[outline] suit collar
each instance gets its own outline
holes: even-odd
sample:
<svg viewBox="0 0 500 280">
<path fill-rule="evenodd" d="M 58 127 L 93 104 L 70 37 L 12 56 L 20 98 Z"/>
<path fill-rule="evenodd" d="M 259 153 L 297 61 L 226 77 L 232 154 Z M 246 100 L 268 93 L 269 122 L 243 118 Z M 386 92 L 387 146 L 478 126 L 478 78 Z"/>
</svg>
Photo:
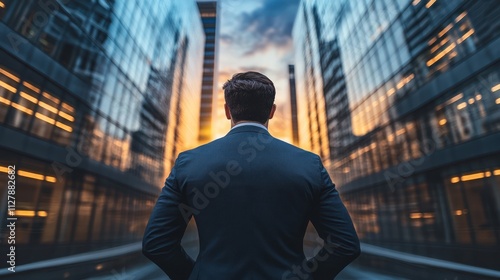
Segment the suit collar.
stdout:
<svg viewBox="0 0 500 280">
<path fill-rule="evenodd" d="M 255 126 L 260 127 L 264 129 L 268 130 L 263 124 L 255 122 L 241 122 L 243 123 L 239 123 L 232 127 L 231 129 L 234 129 L 241 126 Z"/>
<path fill-rule="evenodd" d="M 258 126 L 248 125 L 245 125 L 241 126 L 235 127 L 229 131 L 226 135 L 226 136 L 238 133 L 245 132 L 261 133 L 270 135 L 270 133 L 264 128 Z"/>
</svg>

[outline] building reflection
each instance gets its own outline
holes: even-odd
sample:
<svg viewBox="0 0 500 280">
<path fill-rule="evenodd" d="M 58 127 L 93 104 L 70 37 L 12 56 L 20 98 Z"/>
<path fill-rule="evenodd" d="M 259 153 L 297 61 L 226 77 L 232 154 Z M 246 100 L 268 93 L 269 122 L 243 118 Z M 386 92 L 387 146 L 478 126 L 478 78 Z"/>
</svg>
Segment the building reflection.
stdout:
<svg viewBox="0 0 500 280">
<path fill-rule="evenodd" d="M 375 1 L 316 1 L 301 2 L 294 28 L 296 79 L 301 127 L 312 132 L 299 134 L 301 146 L 310 149 L 321 147 L 324 139 L 316 136 L 328 130 L 329 154 L 323 154 L 324 162 L 330 162 L 330 171 L 353 217 L 360 237 L 366 242 L 405 251 L 481 266 L 496 268 L 500 250 L 500 152 L 499 148 L 500 84 L 498 17 L 491 14 L 500 12 L 499 7 L 490 1 L 391 0 Z M 326 122 L 310 121 L 324 118 Z M 326 111 L 320 108 L 324 101 Z"/>
<path fill-rule="evenodd" d="M 95 1 L 24 1 L 2 0 L 0 8 L 0 35 L 10 39 L 0 44 L 0 176 L 1 209 L 0 216 L 6 222 L 7 166 L 15 165 L 17 169 L 16 214 L 19 219 L 16 229 L 16 246 L 26 263 L 138 240 L 142 237 L 143 231 L 158 192 L 178 153 L 197 144 L 200 102 L 201 87 L 203 46 L 203 28 L 198 9 L 195 1 L 151 1 L 147 2 L 103 0 Z M 8 244 L 3 230 L 0 243 Z"/>
</svg>

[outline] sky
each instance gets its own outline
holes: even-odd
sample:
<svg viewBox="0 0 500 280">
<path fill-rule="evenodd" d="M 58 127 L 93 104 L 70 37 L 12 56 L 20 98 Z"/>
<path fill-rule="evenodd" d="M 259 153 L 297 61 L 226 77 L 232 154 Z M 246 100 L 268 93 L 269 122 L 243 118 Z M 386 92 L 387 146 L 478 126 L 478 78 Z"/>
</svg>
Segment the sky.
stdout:
<svg viewBox="0 0 500 280">
<path fill-rule="evenodd" d="M 219 89 L 234 73 L 253 70 L 263 73 L 273 81 L 277 92 L 276 97 L 277 112 L 270 122 L 270 131 L 273 135 L 286 141 L 290 141 L 291 129 L 289 97 L 288 64 L 293 64 L 293 47 L 291 35 L 293 24 L 300 0 L 220 0 L 221 16 L 221 22 L 219 49 Z M 228 121 L 222 120 L 222 131 L 227 131 Z M 218 108 L 223 105 L 218 104 Z"/>
</svg>

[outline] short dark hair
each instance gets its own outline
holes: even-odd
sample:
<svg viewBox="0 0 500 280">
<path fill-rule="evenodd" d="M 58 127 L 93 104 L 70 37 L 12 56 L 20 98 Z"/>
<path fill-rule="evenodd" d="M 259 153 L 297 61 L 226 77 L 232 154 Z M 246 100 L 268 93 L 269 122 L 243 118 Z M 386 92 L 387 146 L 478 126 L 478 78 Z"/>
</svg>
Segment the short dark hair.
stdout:
<svg viewBox="0 0 500 280">
<path fill-rule="evenodd" d="M 235 122 L 243 120 L 256 121 L 263 124 L 268 121 L 269 117 L 275 98 L 275 88 L 273 83 L 269 78 L 262 74 L 254 71 L 248 71 L 250 72 L 238 73 L 236 74 L 223 85 L 224 95 L 226 103 L 229 108 L 232 117 Z"/>
</svg>

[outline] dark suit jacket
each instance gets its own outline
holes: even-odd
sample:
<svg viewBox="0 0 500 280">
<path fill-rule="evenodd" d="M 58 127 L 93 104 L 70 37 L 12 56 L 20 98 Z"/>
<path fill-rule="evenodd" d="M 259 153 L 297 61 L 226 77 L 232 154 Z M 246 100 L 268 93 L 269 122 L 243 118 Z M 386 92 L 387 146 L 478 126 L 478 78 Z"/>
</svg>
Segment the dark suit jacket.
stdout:
<svg viewBox="0 0 500 280">
<path fill-rule="evenodd" d="M 143 240 L 143 253 L 163 270 L 172 279 L 242 280 L 247 279 L 331 279 L 360 254 L 359 241 L 348 213 L 319 157 L 315 155 L 274 138 L 263 128 L 247 125 L 232 129 L 225 137 L 179 155 L 153 210 Z M 200 249 L 196 262 L 186 254 L 180 242 L 192 213 L 198 228 Z M 306 261 L 303 250 L 303 237 L 310 220 L 326 244 L 313 259 Z"/>
</svg>

